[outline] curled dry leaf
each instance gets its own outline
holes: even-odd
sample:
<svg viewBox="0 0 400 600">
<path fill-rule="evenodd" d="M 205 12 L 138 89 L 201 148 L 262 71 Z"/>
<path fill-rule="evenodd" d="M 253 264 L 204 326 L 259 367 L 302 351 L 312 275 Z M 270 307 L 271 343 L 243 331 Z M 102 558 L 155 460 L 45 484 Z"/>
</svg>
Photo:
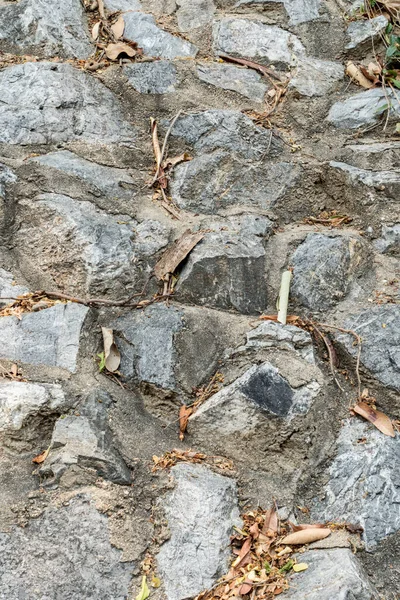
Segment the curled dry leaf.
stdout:
<svg viewBox="0 0 400 600">
<path fill-rule="evenodd" d="M 34 463 L 39 464 L 43 463 L 46 459 L 48 455 L 50 450 L 50 445 L 47 449 L 32 459 L 33 464 Z"/>
<path fill-rule="evenodd" d="M 101 21 L 99 21 L 95 23 L 92 29 L 91 35 L 92 35 L 93 40 L 97 40 L 99 36 L 100 31 Z"/>
<path fill-rule="evenodd" d="M 108 371 L 112 373 L 117 371 L 120 363 L 120 353 L 114 341 L 113 335 L 113 331 L 114 330 L 102 327 L 102 331 L 104 347 L 105 366 Z"/>
<path fill-rule="evenodd" d="M 309 543 L 323 539 L 327 537 L 331 534 L 331 530 L 328 528 L 317 528 L 313 529 L 307 529 L 295 532 L 287 536 L 282 540 L 282 544 L 295 545 L 301 545 Z"/>
<path fill-rule="evenodd" d="M 300 531 L 308 529 L 321 529 L 326 528 L 325 524 L 293 524 L 293 523 L 289 521 L 289 524 L 293 531 L 293 532 Z"/>
<path fill-rule="evenodd" d="M 168 248 L 154 267 L 154 273 L 158 280 L 164 280 L 174 273 L 176 269 L 189 253 L 200 241 L 204 236 L 204 232 L 191 232 L 190 230 L 186 230 L 183 235 Z"/>
<path fill-rule="evenodd" d="M 357 414 L 361 416 L 370 422 L 379 430 L 384 434 L 391 437 L 395 437 L 394 429 L 391 421 L 388 416 L 372 407 L 364 402 L 359 402 L 354 406 L 352 410 Z"/>
<path fill-rule="evenodd" d="M 278 519 L 278 515 L 274 506 L 267 511 L 262 531 L 263 534 L 267 535 L 272 533 L 272 535 L 278 532 L 279 523 Z"/>
<path fill-rule="evenodd" d="M 250 550 L 252 545 L 252 538 L 248 537 L 243 544 L 243 545 L 238 556 L 232 564 L 232 567 L 237 568 L 245 566 L 246 562 L 246 561 L 249 557 Z"/>
<path fill-rule="evenodd" d="M 117 60 L 121 54 L 125 54 L 130 57 L 136 56 L 137 52 L 133 47 L 128 44 L 121 42 L 113 44 L 108 44 L 105 50 L 106 56 L 111 60 Z"/>
<path fill-rule="evenodd" d="M 122 15 L 120 15 L 116 22 L 111 25 L 111 29 L 113 33 L 116 38 L 117 39 L 121 38 L 123 35 L 125 27 L 125 23 Z"/>
<path fill-rule="evenodd" d="M 182 405 L 180 408 L 179 415 L 179 424 L 180 434 L 179 436 L 180 440 L 184 440 L 184 435 L 187 429 L 188 421 L 189 418 L 193 411 L 193 407 L 187 407 L 186 405 Z"/>
<path fill-rule="evenodd" d="M 362 72 L 360 68 L 356 66 L 353 62 L 348 62 L 346 69 L 346 74 L 363 87 L 367 89 L 374 87 L 374 83 L 367 78 Z"/>
</svg>

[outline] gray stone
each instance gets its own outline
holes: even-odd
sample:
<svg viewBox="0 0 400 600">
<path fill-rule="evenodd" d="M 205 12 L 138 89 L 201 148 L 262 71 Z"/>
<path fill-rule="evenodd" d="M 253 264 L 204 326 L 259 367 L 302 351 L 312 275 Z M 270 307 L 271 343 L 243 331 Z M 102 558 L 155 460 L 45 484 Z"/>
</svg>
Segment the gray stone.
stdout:
<svg viewBox="0 0 400 600">
<path fill-rule="evenodd" d="M 341 162 L 350 164 L 361 169 L 380 170 L 397 170 L 400 166 L 400 142 L 393 141 L 385 142 L 377 142 L 373 140 L 364 143 L 360 140 L 361 143 L 346 145 L 340 153 L 339 158 Z"/>
<path fill-rule="evenodd" d="M 215 10 L 215 6 L 213 0 L 177 0 L 178 9 L 176 14 L 178 23 L 179 30 L 183 32 L 187 32 L 200 27 L 203 27 L 212 22 Z"/>
<path fill-rule="evenodd" d="M 86 58 L 94 52 L 94 47 L 90 42 L 85 14 L 80 0 L 65 0 L 56 3 L 51 0 L 22 0 L 21 2 L 3 6 L 0 5 L 0 47 L 8 47 L 20 54 L 37 53 L 44 57 L 57 56 L 80 58 Z"/>
<path fill-rule="evenodd" d="M 0 73 L 0 96 L 2 100 L 0 107 L 0 143 L 13 144 L 44 144 L 65 142 L 75 140 L 105 143 L 123 142 L 130 143 L 135 136 L 133 129 L 123 118 L 119 104 L 114 95 L 107 88 L 94 78 L 68 64 L 28 62 L 4 69 Z"/>
<path fill-rule="evenodd" d="M 141 4 L 139 0 L 104 0 L 104 5 L 109 12 L 116 11 L 139 11 L 142 9 Z"/>
<path fill-rule="evenodd" d="M 312 21 L 319 18 L 319 9 L 321 4 L 321 0 L 239 0 L 236 6 L 249 5 L 271 4 L 271 2 L 282 3 L 290 18 L 289 25 L 297 25 L 305 22 Z"/>
<path fill-rule="evenodd" d="M 228 478 L 214 473 L 202 465 L 179 464 L 170 469 L 177 487 L 161 502 L 166 516 L 171 537 L 163 544 L 157 557 L 157 566 L 166 590 L 167 600 L 183 600 L 195 596 L 202 591 L 211 587 L 219 577 L 226 573 L 229 567 L 230 555 L 229 541 L 233 526 L 241 527 L 235 484 Z"/>
<path fill-rule="evenodd" d="M 347 35 L 351 41 L 345 46 L 346 50 L 353 49 L 369 40 L 372 45 L 376 38 L 385 31 L 388 21 L 384 15 L 380 15 L 372 18 L 369 17 L 365 20 L 356 20 L 350 22 L 347 28 Z"/>
<path fill-rule="evenodd" d="M 199 78 L 207 83 L 220 88 L 233 91 L 254 101 L 263 102 L 266 91 L 270 88 L 264 81 L 260 75 L 253 70 L 220 63 L 205 63 L 197 66 L 197 74 Z"/>
<path fill-rule="evenodd" d="M 311 233 L 297 249 L 292 257 L 291 262 L 294 268 L 291 295 L 307 308 L 320 311 L 330 309 L 338 302 L 343 299 L 349 290 L 351 283 L 359 268 L 363 258 L 363 247 L 359 238 L 344 236 L 330 236 L 323 234 Z"/>
<path fill-rule="evenodd" d="M 388 101 L 390 102 L 390 114 L 400 114 L 400 104 L 391 91 L 383 90 L 379 87 L 361 92 L 341 102 L 336 102 L 330 109 L 327 119 L 330 122 L 336 127 L 344 129 L 354 129 L 359 127 L 376 123 L 388 107 Z"/>
<path fill-rule="evenodd" d="M 298 562 L 303 562 L 308 565 L 308 569 L 292 576 L 289 581 L 290 589 L 282 595 L 282 599 L 289 600 L 336 600 L 378 600 L 379 596 L 376 590 L 369 581 L 366 573 L 350 550 L 341 548 L 328 550 L 311 550 L 297 556 Z"/>
<path fill-rule="evenodd" d="M 214 49 L 216 53 L 224 53 L 254 59 L 258 61 L 285 67 L 294 63 L 295 55 L 304 54 L 304 48 L 298 37 L 276 26 L 266 25 L 256 21 L 231 17 L 226 17 L 215 23 L 214 30 Z"/>
<path fill-rule="evenodd" d="M 124 32 L 124 37 L 129 40 L 135 41 L 143 50 L 145 55 L 168 59 L 173 59 L 179 57 L 194 58 L 198 51 L 196 47 L 189 42 L 171 34 L 158 27 L 152 15 L 138 12 L 128 12 L 124 14 L 125 29 Z"/>
<path fill-rule="evenodd" d="M 287 380 L 281 376 L 277 368 L 268 362 L 253 366 L 231 384 L 225 387 L 205 401 L 190 418 L 197 426 L 206 427 L 208 432 L 216 432 L 222 436 L 244 434 L 254 430 L 267 419 L 276 418 L 291 420 L 295 415 L 302 415 L 307 413 L 314 397 L 318 394 L 320 387 L 318 382 L 314 381 L 294 389 L 289 384 Z"/>
<path fill-rule="evenodd" d="M 351 317 L 345 322 L 344 327 L 353 330 L 362 337 L 361 356 L 361 362 L 376 378 L 389 387 L 400 391 L 400 306 L 387 304 L 369 307 L 365 310 Z M 357 349 L 354 345 L 354 337 L 350 335 L 340 335 L 339 339 L 354 357 L 357 353 Z"/>
<path fill-rule="evenodd" d="M 63 476 L 70 467 L 75 466 L 83 470 L 88 469 L 95 470 L 97 474 L 116 483 L 128 485 L 132 482 L 131 472 L 113 445 L 113 435 L 108 425 L 107 411 L 113 399 L 106 393 L 99 391 L 90 394 L 83 405 L 79 409 L 79 415 L 67 415 L 56 422 L 52 437 L 49 453 L 39 470 L 44 485 L 51 486 L 58 484 Z"/>
<path fill-rule="evenodd" d="M 27 293 L 29 291 L 26 287 L 14 284 L 14 279 L 13 274 L 0 268 L 0 306 L 3 306 L 12 302 L 11 298 L 15 298 L 20 295 Z"/>
<path fill-rule="evenodd" d="M 256 351 L 265 348 L 276 348 L 293 351 L 299 355 L 311 364 L 315 364 L 312 339 L 310 334 L 302 329 L 291 325 L 284 325 L 280 323 L 272 321 L 265 321 L 247 333 L 247 340 L 246 345 L 237 350 L 246 351 L 253 348 Z"/>
<path fill-rule="evenodd" d="M 397 200 L 400 189 L 400 172 L 395 170 L 387 171 L 377 171 L 361 169 L 341 162 L 331 161 L 329 166 L 340 172 L 349 186 L 353 186 L 359 184 L 367 188 L 371 188 L 380 191 L 384 191 L 386 197 L 390 197 Z"/>
<path fill-rule="evenodd" d="M 295 88 L 301 95 L 311 97 L 324 95 L 331 91 L 336 84 L 344 78 L 344 71 L 343 66 L 339 63 L 311 58 L 299 59 L 295 72 L 290 81 L 289 86 Z"/>
<path fill-rule="evenodd" d="M 133 569 L 133 563 L 121 562 L 121 552 L 112 545 L 109 538 L 107 517 L 99 513 L 88 497 L 81 496 L 70 501 L 68 505 L 60 508 L 48 508 L 40 517 L 31 520 L 26 528 L 15 527 L 8 533 L 0 533 L 0 580 L 1 596 L 4 600 L 22 599 L 93 600 L 100 598 L 109 598 L 115 600 L 126 600 Z"/>
<path fill-rule="evenodd" d="M 347 420 L 339 435 L 337 450 L 337 455 L 329 469 L 330 479 L 325 489 L 325 496 L 322 501 L 316 500 L 312 514 L 313 518 L 339 522 L 348 522 L 361 525 L 364 530 L 363 536 L 367 549 L 371 549 L 387 536 L 400 530 L 400 514 L 398 507 L 400 500 L 400 480 L 399 476 L 400 444 L 399 434 L 394 438 L 390 438 L 371 426 L 354 418 Z"/>
<path fill-rule="evenodd" d="M 33 365 L 56 366 L 72 372 L 76 372 L 76 362 L 79 349 L 79 341 L 81 329 L 88 310 L 85 306 L 73 303 L 59 304 L 52 307 L 38 312 L 22 314 L 21 321 L 16 317 L 0 317 L 0 358 L 21 362 Z"/>
<path fill-rule="evenodd" d="M 398 255 L 400 252 L 400 223 L 395 224 L 390 226 L 382 225 L 382 237 L 375 241 L 375 246 L 378 251 L 387 254 L 393 254 Z"/>
<path fill-rule="evenodd" d="M 140 256 L 147 257 L 151 257 L 168 244 L 169 240 L 169 229 L 157 221 L 149 219 L 143 221 L 134 227 L 133 230 L 135 235 L 132 246 L 135 252 Z"/>
<path fill-rule="evenodd" d="M 128 79 L 129 85 L 139 92 L 145 94 L 162 94 L 174 92 L 176 84 L 178 83 L 176 67 L 170 61 L 155 61 L 126 65 L 123 70 Z"/>
<path fill-rule="evenodd" d="M 261 239 L 254 235 L 242 236 L 237 233 L 226 231 L 206 233 L 203 239 L 191 252 L 180 274 L 177 289 L 177 299 L 181 301 L 224 309 L 235 309 L 245 314 L 251 314 L 262 312 L 267 305 L 265 274 L 265 251 Z"/>
<path fill-rule="evenodd" d="M 66 150 L 54 152 L 33 158 L 28 162 L 33 162 L 45 167 L 49 167 L 78 178 L 83 181 L 86 186 L 87 190 L 95 196 L 104 196 L 111 199 L 115 199 L 120 198 L 129 199 L 133 196 L 129 188 L 133 188 L 134 183 L 130 175 L 125 170 L 116 168 L 108 167 L 86 160 Z"/>
<path fill-rule="evenodd" d="M 17 179 L 14 173 L 5 165 L 1 163 L 0 164 L 0 199 L 1 199 L 5 197 L 5 193 L 6 185 L 10 183 L 15 183 Z"/>
</svg>

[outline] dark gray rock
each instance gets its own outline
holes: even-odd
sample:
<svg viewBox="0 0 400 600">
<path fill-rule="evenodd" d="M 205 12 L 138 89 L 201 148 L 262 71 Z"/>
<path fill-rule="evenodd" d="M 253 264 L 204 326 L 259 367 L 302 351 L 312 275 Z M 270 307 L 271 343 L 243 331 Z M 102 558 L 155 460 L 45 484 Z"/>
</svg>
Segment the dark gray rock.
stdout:
<svg viewBox="0 0 400 600">
<path fill-rule="evenodd" d="M 352 315 L 345 323 L 343 327 L 353 330 L 362 337 L 361 358 L 362 364 L 380 381 L 393 389 L 400 390 L 400 306 L 387 304 L 369 307 L 356 315 Z M 339 339 L 353 356 L 357 355 L 357 350 L 354 346 L 354 337 L 350 335 L 340 335 Z"/>
<path fill-rule="evenodd" d="M 166 590 L 167 600 L 182 600 L 195 596 L 203 590 L 211 587 L 229 568 L 230 555 L 229 542 L 233 526 L 241 527 L 235 483 L 230 479 L 214 473 L 206 467 L 200 465 L 180 464 L 170 469 L 177 487 L 160 503 L 165 512 L 171 537 L 163 544 L 157 557 L 157 566 Z"/>
<path fill-rule="evenodd" d="M 386 29 L 388 22 L 387 18 L 383 15 L 378 15 L 380 16 L 369 18 L 369 17 L 365 20 L 355 20 L 350 22 L 347 28 L 347 35 L 350 40 L 346 46 L 346 50 L 351 50 L 368 41 L 372 44 Z"/>
<path fill-rule="evenodd" d="M 74 303 L 58 304 L 52 307 L 38 312 L 22 314 L 21 320 L 15 317 L 0 317 L 0 358 L 21 362 L 33 365 L 56 366 L 72 372 L 76 372 L 76 364 L 79 347 L 79 341 L 81 329 L 88 310 L 86 306 Z"/>
<path fill-rule="evenodd" d="M 270 88 L 258 73 L 249 69 L 221 63 L 205 63 L 197 66 L 197 75 L 203 81 L 216 87 L 233 91 L 252 100 L 259 102 L 263 102 L 266 91 Z"/>
<path fill-rule="evenodd" d="M 353 129 L 368 125 L 372 125 L 378 121 L 388 107 L 388 100 L 390 104 L 390 113 L 393 115 L 400 114 L 400 104 L 391 91 L 383 90 L 379 87 L 361 92 L 340 102 L 336 102 L 331 108 L 328 115 L 327 120 L 336 127 L 344 129 Z"/>
<path fill-rule="evenodd" d="M 133 249 L 138 256 L 145 257 L 151 257 L 168 244 L 170 230 L 158 221 L 147 219 L 132 227 L 135 235 L 133 242 Z"/>
<path fill-rule="evenodd" d="M 125 170 L 116 168 L 108 167 L 86 160 L 66 150 L 62 151 L 54 152 L 30 159 L 31 162 L 60 171 L 68 175 L 76 177 L 84 183 L 87 190 L 95 196 L 104 196 L 111 199 L 116 199 L 120 198 L 129 199 L 133 196 L 131 190 L 134 184 L 132 178 Z"/>
<path fill-rule="evenodd" d="M 344 78 L 344 71 L 343 66 L 339 63 L 311 58 L 307 57 L 306 59 L 299 59 L 294 74 L 290 80 L 289 87 L 296 89 L 301 95 L 311 97 L 318 96 L 322 96 L 330 92 L 338 82 Z"/>
<path fill-rule="evenodd" d="M 295 54 L 304 54 L 304 47 L 298 38 L 293 34 L 274 25 L 266 25 L 258 21 L 229 17 L 225 17 L 215 23 L 214 28 L 214 50 L 217 54 L 222 53 L 254 59 L 261 63 L 272 64 L 279 66 L 287 66 L 293 64 Z"/>
<path fill-rule="evenodd" d="M 347 420 L 339 435 L 336 456 L 329 470 L 330 478 L 325 490 L 325 496 L 322 501 L 316 500 L 312 514 L 313 518 L 339 522 L 348 522 L 361 525 L 364 529 L 363 536 L 367 549 L 371 549 L 387 536 L 400 530 L 400 514 L 398 507 L 400 500 L 400 481 L 398 468 L 400 457 L 400 437 L 398 433 L 395 438 L 390 438 L 371 426 L 354 418 Z"/>
<path fill-rule="evenodd" d="M 295 389 L 291 387 L 287 381 L 272 364 L 266 362 L 260 365 L 254 365 L 235 381 L 212 396 L 198 408 L 189 420 L 194 422 L 196 427 L 206 427 L 209 432 L 217 433 L 222 436 L 246 434 L 254 430 L 266 419 L 277 418 L 290 420 L 293 416 L 307 413 L 314 397 L 319 393 L 320 385 L 316 380 Z"/>
<path fill-rule="evenodd" d="M 145 94 L 162 94 L 174 92 L 178 81 L 176 68 L 171 62 L 164 60 L 148 62 L 126 65 L 123 70 L 128 79 L 129 85 L 139 92 Z"/>
<path fill-rule="evenodd" d="M 384 196 L 397 200 L 400 189 L 400 174 L 398 170 L 379 171 L 362 169 L 341 162 L 331 161 L 330 167 L 340 173 L 341 178 L 350 186 L 366 187 L 365 193 L 368 197 L 373 190 L 384 191 Z"/>
<path fill-rule="evenodd" d="M 35 53 L 44 57 L 57 56 L 80 58 L 85 58 L 91 55 L 95 48 L 90 42 L 85 13 L 80 0 L 65 0 L 55 3 L 51 0 L 24 0 L 4 6 L 0 4 L 0 47 L 10 49 L 19 54 Z"/>
<path fill-rule="evenodd" d="M 235 6 L 271 4 L 271 2 L 282 3 L 290 19 L 289 24 L 292 25 L 297 25 L 305 22 L 312 21 L 319 18 L 319 9 L 321 4 L 321 0 L 238 0 L 237 5 Z"/>
<path fill-rule="evenodd" d="M 133 129 L 123 118 L 118 101 L 112 93 L 96 79 L 75 68 L 69 64 L 28 62 L 3 69 L 0 73 L 0 96 L 2 100 L 0 108 L 0 143 L 13 144 L 45 144 L 79 140 L 91 142 L 109 143 L 122 142 L 131 143 L 135 135 Z"/>
<path fill-rule="evenodd" d="M 3 306 L 12 302 L 11 298 L 15 298 L 19 295 L 26 294 L 29 290 L 24 286 L 15 284 L 13 275 L 12 273 L 0 268 L 0 306 Z"/>
<path fill-rule="evenodd" d="M 255 351 L 266 348 L 277 348 L 295 352 L 311 364 L 315 363 L 312 338 L 310 334 L 302 329 L 291 325 L 284 325 L 280 323 L 272 321 L 265 321 L 247 333 L 247 341 L 245 346 L 238 348 L 235 352 L 245 352 L 252 349 Z"/>
<path fill-rule="evenodd" d="M 143 50 L 144 54 L 158 58 L 172 59 L 180 57 L 193 58 L 196 56 L 198 50 L 193 44 L 181 38 L 171 34 L 158 27 L 152 15 L 139 12 L 126 12 L 124 16 L 125 27 L 124 32 L 124 37 L 129 40 L 135 41 Z"/>
<path fill-rule="evenodd" d="M 15 174 L 5 165 L 1 163 L 0 164 L 0 199 L 3 199 L 5 196 L 6 185 L 10 183 L 15 183 L 17 179 Z"/>
<path fill-rule="evenodd" d="M 300 245 L 292 256 L 291 263 L 294 268 L 291 289 L 291 295 L 310 310 L 326 310 L 333 307 L 336 303 L 343 299 L 349 290 L 352 280 L 361 267 L 363 256 L 363 246 L 361 240 L 354 236 L 331 236 L 323 234 L 312 233 L 308 235 L 305 241 Z"/>
<path fill-rule="evenodd" d="M 282 599 L 289 600 L 331 600 L 378 600 L 379 596 L 376 590 L 369 581 L 366 573 L 350 550 L 342 548 L 326 550 L 311 550 L 297 556 L 297 562 L 305 562 L 308 566 L 308 570 L 292 575 L 289 581 L 290 589 L 282 595 Z"/>
<path fill-rule="evenodd" d="M 367 170 L 397 170 L 400 166 L 400 141 L 395 141 L 381 142 L 373 140 L 364 142 L 346 145 L 342 150 L 338 159 L 340 161 L 359 168 Z"/>
<path fill-rule="evenodd" d="M 179 30 L 183 32 L 187 32 L 200 27 L 203 27 L 212 22 L 215 10 L 215 5 L 213 0 L 177 0 L 178 9 L 176 13 Z"/>
<path fill-rule="evenodd" d="M 99 513 L 88 497 L 81 496 L 70 501 L 68 505 L 60 508 L 48 508 L 38 519 L 32 519 L 25 528 L 15 527 L 8 533 L 0 533 L 0 579 L 1 597 L 5 599 L 17 598 L 71 600 L 95 600 L 99 598 L 109 598 L 115 600 L 126 600 L 133 569 L 133 563 L 121 562 L 121 551 L 116 549 L 110 542 L 108 531 L 107 517 Z"/>
<path fill-rule="evenodd" d="M 119 484 L 129 485 L 132 480 L 131 472 L 113 445 L 113 435 L 108 424 L 108 409 L 112 401 L 111 395 L 98 391 L 90 394 L 84 403 L 79 409 L 79 415 L 68 415 L 61 418 L 56 422 L 52 437 L 49 453 L 39 470 L 44 485 L 51 486 L 58 484 L 68 469 L 75 466 L 83 470 L 88 469 L 95 470 L 98 475 Z"/>
<path fill-rule="evenodd" d="M 400 223 L 395 224 L 390 226 L 382 225 L 382 237 L 375 241 L 375 246 L 378 251 L 387 254 L 391 254 L 398 255 L 400 252 Z"/>
</svg>

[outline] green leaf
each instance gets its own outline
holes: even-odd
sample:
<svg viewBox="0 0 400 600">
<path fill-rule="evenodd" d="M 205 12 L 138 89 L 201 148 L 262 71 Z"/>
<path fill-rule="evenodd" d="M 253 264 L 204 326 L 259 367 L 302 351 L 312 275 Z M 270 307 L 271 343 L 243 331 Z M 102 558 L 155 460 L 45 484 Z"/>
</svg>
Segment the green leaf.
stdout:
<svg viewBox="0 0 400 600">
<path fill-rule="evenodd" d="M 102 352 L 98 354 L 97 355 L 100 360 L 99 363 L 99 372 L 101 372 L 104 370 L 105 366 L 105 354 L 106 353 Z"/>
<path fill-rule="evenodd" d="M 292 569 L 294 564 L 295 564 L 293 560 L 291 559 L 289 559 L 287 563 L 282 567 L 279 570 L 281 573 L 288 572 Z"/>
<path fill-rule="evenodd" d="M 146 580 L 146 576 L 143 576 L 142 580 L 141 589 L 138 595 L 136 596 L 136 600 L 145 600 L 149 597 L 150 593 Z"/>
<path fill-rule="evenodd" d="M 400 89 L 400 80 L 396 79 L 394 79 L 394 81 L 393 79 L 391 83 L 395 86 L 395 87 Z"/>
<path fill-rule="evenodd" d="M 390 34 L 391 33 L 393 29 L 393 25 L 392 23 L 388 23 L 388 25 L 387 25 L 385 33 L 388 34 Z"/>
<path fill-rule="evenodd" d="M 397 46 L 393 44 L 388 47 L 386 51 L 386 58 L 388 58 L 392 57 L 396 54 L 398 50 L 397 51 Z"/>
<path fill-rule="evenodd" d="M 266 561 L 264 564 L 264 568 L 267 574 L 269 574 L 271 571 L 271 565 Z"/>
</svg>

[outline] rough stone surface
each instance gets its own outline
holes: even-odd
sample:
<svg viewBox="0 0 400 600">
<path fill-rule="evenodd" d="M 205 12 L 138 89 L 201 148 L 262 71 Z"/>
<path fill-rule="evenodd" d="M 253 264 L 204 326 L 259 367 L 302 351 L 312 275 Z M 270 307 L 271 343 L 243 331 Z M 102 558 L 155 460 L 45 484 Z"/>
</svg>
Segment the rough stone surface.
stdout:
<svg viewBox="0 0 400 600">
<path fill-rule="evenodd" d="M 400 188 L 400 173 L 397 171 L 375 171 L 357 168 L 349 164 L 333 161 L 329 165 L 334 169 L 340 171 L 343 175 L 347 183 L 351 186 L 358 184 L 370 188 L 380 190 L 385 192 L 385 196 L 397 199 Z"/>
<path fill-rule="evenodd" d="M 276 26 L 266 25 L 253 20 L 225 17 L 214 25 L 214 48 L 216 53 L 224 53 L 242 57 L 251 58 L 260 62 L 285 66 L 293 64 L 295 55 L 304 53 L 304 47 L 296 36 Z"/>
<path fill-rule="evenodd" d="M 295 88 L 301 95 L 310 97 L 319 96 L 323 96 L 332 90 L 336 84 L 344 78 L 344 70 L 341 64 L 330 61 L 324 61 L 307 57 L 305 60 L 299 60 L 294 74 L 290 81 L 289 86 Z"/>
<path fill-rule="evenodd" d="M 54 56 L 60 56 L 78 58 L 86 58 L 93 53 L 94 47 L 90 42 L 85 14 L 80 0 L 65 0 L 55 3 L 50 0 L 23 0 L 5 5 L 0 5 L 0 47 L 10 49 L 20 54 L 35 52 L 45 57 Z"/>
<path fill-rule="evenodd" d="M 17 285 L 15 284 L 13 275 L 12 273 L 0 268 L 0 306 L 3 306 L 12 302 L 9 298 L 15 298 L 19 295 L 21 295 L 28 292 L 28 290 L 25 286 Z"/>
<path fill-rule="evenodd" d="M 296 352 L 309 363 L 315 364 L 312 339 L 310 334 L 302 329 L 291 325 L 284 325 L 280 323 L 272 321 L 265 321 L 247 333 L 247 344 L 236 351 L 247 351 L 250 349 L 258 350 L 264 348 L 278 348 Z"/>
<path fill-rule="evenodd" d="M 82 326 L 88 310 L 85 306 L 73 303 L 59 304 L 35 313 L 23 313 L 21 320 L 14 317 L 0 317 L 0 358 L 36 365 L 58 366 L 71 372 L 76 372 L 76 365 L 79 348 L 79 339 Z"/>
<path fill-rule="evenodd" d="M 269 87 L 264 81 L 260 75 L 253 70 L 241 68 L 231 65 L 219 63 L 205 63 L 197 67 L 197 75 L 203 81 L 216 87 L 236 92 L 254 101 L 263 102 L 265 94 Z"/>
<path fill-rule="evenodd" d="M 131 64 L 124 67 L 124 72 L 128 78 L 129 85 L 142 94 L 162 94 L 174 92 L 178 81 L 176 68 L 170 61 L 155 61 L 155 62 Z"/>
<path fill-rule="evenodd" d="M 319 18 L 319 9 L 321 4 L 320 0 L 282 0 L 284 7 L 290 18 L 289 25 L 296 25 L 317 19 Z M 255 5 L 270 4 L 271 0 L 239 0 L 236 6 L 249 5 Z M 281 0 L 272 0 L 272 2 L 277 2 L 278 4 Z"/>
<path fill-rule="evenodd" d="M 312 310 L 327 310 L 344 298 L 349 289 L 352 280 L 360 267 L 363 257 L 361 240 L 355 237 L 337 236 L 333 237 L 322 234 L 313 233 L 308 235 L 305 241 L 300 245 L 292 256 L 291 263 L 294 267 L 291 293 L 300 303 Z"/>
<path fill-rule="evenodd" d="M 400 309 L 398 305 L 387 305 L 370 307 L 351 317 L 346 321 L 344 327 L 353 330 L 362 337 L 361 360 L 362 364 L 379 380 L 389 387 L 400 391 L 400 329 L 399 325 Z M 357 351 L 353 344 L 354 340 L 353 336 L 341 335 L 339 338 L 351 354 L 355 355 Z"/>
<path fill-rule="evenodd" d="M 58 509 L 50 508 L 24 528 L 14 527 L 10 533 L 0 533 L 0 546 L 1 552 L 0 571 L 1 595 L 5 598 L 56 598 L 60 600 L 93 600 L 97 598 L 112 598 L 118 600 L 126 600 L 133 567 L 132 563 L 120 562 L 121 552 L 111 545 L 108 533 L 107 518 L 98 512 L 87 497 L 83 496 L 72 500 L 69 504 Z"/>
<path fill-rule="evenodd" d="M 119 104 L 114 95 L 97 80 L 68 64 L 26 62 L 0 71 L 0 95 L 2 102 L 0 109 L 0 143 L 15 144 L 37 144 L 56 143 L 77 140 L 106 143 L 131 142 L 135 135 L 133 129 L 123 118 Z"/>
<path fill-rule="evenodd" d="M 356 600 L 378 600 L 379 596 L 376 590 L 368 580 L 366 573 L 361 567 L 357 559 L 349 549 L 341 549 L 307 551 L 297 557 L 298 562 L 304 562 L 309 565 L 307 570 L 294 575 L 290 578 L 290 582 L 293 587 L 287 592 L 281 595 L 288 600 L 332 600 L 343 600 L 347 599 Z"/>
<path fill-rule="evenodd" d="M 345 521 L 361 525 L 364 529 L 363 538 L 369 550 L 384 538 L 400 529 L 400 515 L 397 508 L 400 500 L 400 485 L 398 467 L 400 456 L 400 437 L 398 433 L 395 438 L 387 437 L 371 426 L 355 419 L 347 420 L 338 437 L 337 455 L 330 468 L 330 479 L 325 489 L 324 500 L 315 502 L 314 517 L 335 521 Z"/>
<path fill-rule="evenodd" d="M 272 364 L 266 362 L 259 366 L 254 365 L 235 381 L 215 394 L 199 407 L 195 414 L 189 419 L 198 425 L 206 426 L 209 431 L 216 431 L 223 436 L 242 433 L 254 430 L 263 420 L 273 418 L 290 419 L 294 416 L 304 414 L 309 410 L 313 399 L 319 392 L 320 386 L 315 380 L 294 390 L 287 381 Z"/>
<path fill-rule="evenodd" d="M 207 25 L 212 21 L 215 10 L 215 5 L 213 0 L 177 0 L 178 9 L 176 14 L 177 16 L 178 26 L 180 31 L 185 32 Z"/>
<path fill-rule="evenodd" d="M 4 198 L 5 194 L 6 184 L 13 183 L 17 180 L 17 179 L 14 173 L 5 165 L 1 163 L 0 164 L 0 199 Z"/>
<path fill-rule="evenodd" d="M 110 12 L 115 11 L 140 11 L 142 8 L 141 4 L 139 0 L 104 0 L 104 5 Z"/>
<path fill-rule="evenodd" d="M 382 230 L 382 237 L 375 242 L 375 246 L 379 252 L 398 255 L 400 251 L 400 223 L 395 224 L 390 226 L 383 225 Z"/>
<path fill-rule="evenodd" d="M 347 30 L 347 34 L 350 40 L 346 47 L 347 51 L 353 49 L 367 41 L 368 41 L 372 44 L 379 34 L 384 32 L 387 26 L 388 22 L 387 18 L 384 15 L 380 15 L 372 18 L 368 18 L 365 20 L 356 20 L 349 23 Z"/>
<path fill-rule="evenodd" d="M 400 106 L 399 101 L 395 98 L 391 92 L 384 91 L 380 88 L 363 91 L 342 101 L 334 103 L 328 114 L 327 120 L 336 127 L 346 129 L 354 129 L 359 127 L 376 123 L 388 106 L 388 98 L 391 105 L 391 114 L 400 114 Z"/>
<path fill-rule="evenodd" d="M 125 27 L 124 32 L 124 37 L 137 43 L 143 50 L 146 55 L 160 58 L 171 59 L 181 57 L 194 58 L 197 53 L 197 48 L 189 42 L 167 32 L 157 26 L 153 15 L 137 12 L 127 12 L 124 16 Z"/>
<path fill-rule="evenodd" d="M 166 589 L 168 600 L 182 600 L 194 596 L 213 585 L 218 578 L 226 572 L 230 559 L 229 542 L 233 526 L 241 526 L 234 482 L 228 478 L 214 473 L 202 465 L 178 464 L 171 471 L 177 487 L 161 503 L 165 512 L 171 536 L 169 540 L 163 544 L 157 557 L 157 565 Z"/>
</svg>

